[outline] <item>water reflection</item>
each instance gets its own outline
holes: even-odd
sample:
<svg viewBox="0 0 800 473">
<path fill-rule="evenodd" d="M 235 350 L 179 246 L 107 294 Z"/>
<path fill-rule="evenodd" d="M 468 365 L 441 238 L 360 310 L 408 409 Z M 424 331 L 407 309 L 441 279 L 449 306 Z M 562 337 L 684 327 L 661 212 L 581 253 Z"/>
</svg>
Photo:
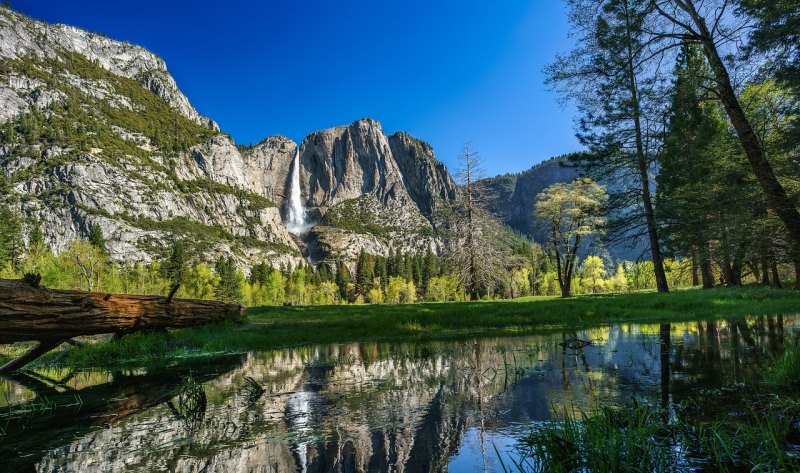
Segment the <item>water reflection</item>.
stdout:
<svg viewBox="0 0 800 473">
<path fill-rule="evenodd" d="M 553 409 L 590 411 L 600 404 L 624 404 L 632 399 L 667 406 L 682 399 L 688 390 L 698 387 L 716 387 L 754 379 L 770 354 L 782 349 L 785 338 L 800 333 L 800 318 L 776 316 L 726 321 L 646 325 L 616 325 L 571 332 L 512 338 L 422 343 L 366 343 L 324 346 L 256 353 L 203 365 L 176 367 L 157 373 L 39 373 L 0 381 L 0 403 L 6 403 L 0 458 L 10 469 L 49 471 L 310 471 L 497 471 L 500 467 L 495 449 L 509 455 L 516 435 L 528 432 L 532 422 L 549 419 Z M 186 408 L 199 405 L 200 393 L 187 394 L 187 376 L 202 390 L 202 414 Z M 593 342 L 580 350 L 558 343 L 569 337 Z M 20 416 L 26 405 L 32 413 Z"/>
</svg>

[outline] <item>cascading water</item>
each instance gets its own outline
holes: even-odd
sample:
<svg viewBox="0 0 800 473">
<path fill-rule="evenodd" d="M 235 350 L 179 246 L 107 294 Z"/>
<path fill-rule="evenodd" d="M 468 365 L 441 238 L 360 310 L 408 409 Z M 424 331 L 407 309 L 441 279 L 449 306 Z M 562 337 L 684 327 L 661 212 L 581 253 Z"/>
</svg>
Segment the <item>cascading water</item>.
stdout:
<svg viewBox="0 0 800 473">
<path fill-rule="evenodd" d="M 286 226 L 289 231 L 296 234 L 304 233 L 308 229 L 308 225 L 306 221 L 306 216 L 301 197 L 300 176 L 299 172 L 300 162 L 299 147 L 298 147 L 294 158 L 292 170 L 290 194 L 288 202 L 287 217 L 287 221 Z"/>
</svg>

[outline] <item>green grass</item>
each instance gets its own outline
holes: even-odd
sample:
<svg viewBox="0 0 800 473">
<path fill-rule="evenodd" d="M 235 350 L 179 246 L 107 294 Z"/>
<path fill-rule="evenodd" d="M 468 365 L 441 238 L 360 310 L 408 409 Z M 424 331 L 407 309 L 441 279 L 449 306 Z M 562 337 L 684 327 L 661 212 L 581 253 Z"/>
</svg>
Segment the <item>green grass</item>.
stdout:
<svg viewBox="0 0 800 473">
<path fill-rule="evenodd" d="M 604 408 L 591 415 L 582 412 L 577 420 L 569 412 L 554 413 L 554 419 L 521 439 L 522 460 L 510 460 L 506 470 L 557 472 L 587 471 L 594 472 L 610 471 L 619 472 L 671 472 L 676 461 L 674 451 L 669 442 L 670 430 L 662 421 L 660 410 L 648 406 L 635 404 L 629 408 L 621 409 Z"/>
<path fill-rule="evenodd" d="M 789 389 L 796 389 L 800 388 L 800 342 L 796 342 L 786 346 L 783 354 L 775 360 L 765 376 L 766 381 L 783 386 Z"/>
<path fill-rule="evenodd" d="M 773 393 L 768 396 L 746 396 L 738 398 L 731 407 L 736 411 L 747 405 L 748 409 L 746 415 L 734 416 L 723 414 L 711 419 L 701 419 L 678 410 L 677 417 L 671 419 L 667 412 L 652 406 L 635 404 L 619 409 L 603 408 L 592 414 L 581 413 L 577 419 L 568 412 L 554 413 L 554 420 L 535 427 L 530 434 L 521 438 L 518 447 L 521 457 L 517 459 L 500 457 L 506 471 L 568 472 L 576 471 L 595 472 L 654 472 L 693 471 L 699 467 L 713 465 L 713 471 L 733 472 L 738 471 L 799 471 L 800 459 L 791 455 L 792 421 L 800 406 L 788 396 L 777 402 Z M 697 406 L 696 410 L 705 411 L 708 406 Z"/>
<path fill-rule="evenodd" d="M 392 305 L 307 306 L 301 307 L 261 307 L 248 309 L 248 319 L 244 322 L 175 330 L 167 334 L 141 334 L 126 336 L 121 340 L 70 348 L 42 359 L 41 363 L 52 363 L 80 367 L 105 367 L 123 364 L 140 365 L 185 357 L 269 349 L 293 346 L 373 340 L 428 340 L 491 336 L 521 335 L 564 328 L 611 323 L 672 322 L 771 314 L 790 314 L 800 312 L 800 292 L 759 287 L 747 287 L 734 289 L 696 290 L 677 291 L 669 294 L 641 293 L 618 295 L 586 296 L 563 299 L 552 297 L 536 297 L 502 301 Z M 6 351 L 5 359 L 15 353 Z"/>
</svg>

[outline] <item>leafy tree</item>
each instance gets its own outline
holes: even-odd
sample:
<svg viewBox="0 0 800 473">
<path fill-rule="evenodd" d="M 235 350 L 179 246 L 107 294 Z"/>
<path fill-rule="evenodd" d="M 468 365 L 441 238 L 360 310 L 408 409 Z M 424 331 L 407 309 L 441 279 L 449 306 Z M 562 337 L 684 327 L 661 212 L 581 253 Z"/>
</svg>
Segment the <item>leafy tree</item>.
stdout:
<svg viewBox="0 0 800 473">
<path fill-rule="evenodd" d="M 238 302 L 242 300 L 242 284 L 244 280 L 242 273 L 239 271 L 233 258 L 231 257 L 220 257 L 215 264 L 215 270 L 219 278 L 215 290 L 214 295 L 218 300 L 226 302 Z"/>
<path fill-rule="evenodd" d="M 605 267 L 602 259 L 596 256 L 590 255 L 583 261 L 582 270 L 582 279 L 587 290 L 592 293 L 601 292 L 605 285 L 603 284 L 606 273 Z"/>
<path fill-rule="evenodd" d="M 579 178 L 569 184 L 559 183 L 552 185 L 539 194 L 535 208 L 536 216 L 548 223 L 553 256 L 556 267 L 558 281 L 562 297 L 570 297 L 571 287 L 579 245 L 584 237 L 595 232 L 603 222 L 601 212 L 604 207 L 607 196 L 605 189 L 589 178 Z"/>
<path fill-rule="evenodd" d="M 607 223 L 610 236 L 616 239 L 645 237 L 649 245 L 659 292 L 668 292 L 652 195 L 651 175 L 655 172 L 655 167 L 661 96 L 659 85 L 658 68 L 650 67 L 647 60 L 654 53 L 645 32 L 650 28 L 651 0 L 568 0 L 571 24 L 579 34 L 577 45 L 570 54 L 561 56 L 547 69 L 548 83 L 558 88 L 565 98 L 576 102 L 581 116 L 577 133 L 580 140 L 591 151 L 577 156 L 577 160 L 599 182 L 615 182 L 610 188 L 610 204 L 613 210 Z"/>
<path fill-rule="evenodd" d="M 205 300 L 211 299 L 214 297 L 216 290 L 220 283 L 219 276 L 210 266 L 205 263 L 198 263 L 191 267 L 186 278 L 185 292 L 188 297 Z"/>
<path fill-rule="evenodd" d="M 313 304 L 318 305 L 331 305 L 336 303 L 338 299 L 338 288 L 335 283 L 328 281 L 324 281 L 316 287 L 313 293 Z"/>
</svg>

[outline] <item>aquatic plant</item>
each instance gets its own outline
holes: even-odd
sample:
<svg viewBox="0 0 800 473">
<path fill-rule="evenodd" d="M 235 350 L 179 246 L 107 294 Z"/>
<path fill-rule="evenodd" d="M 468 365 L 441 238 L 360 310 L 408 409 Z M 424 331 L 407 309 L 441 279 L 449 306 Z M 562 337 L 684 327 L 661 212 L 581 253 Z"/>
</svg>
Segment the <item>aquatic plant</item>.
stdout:
<svg viewBox="0 0 800 473">
<path fill-rule="evenodd" d="M 524 458 L 515 464 L 521 471 L 566 472 L 574 471 L 659 472 L 674 471 L 676 463 L 675 450 L 671 448 L 670 431 L 662 421 L 663 414 L 659 409 L 634 403 L 631 407 L 620 409 L 603 408 L 593 414 L 582 412 L 577 419 L 566 410 L 554 413 L 554 419 L 536 428 L 520 442 Z"/>
<path fill-rule="evenodd" d="M 780 385 L 788 389 L 796 389 L 800 388 L 800 342 L 791 343 L 786 345 L 784 353 L 775 359 L 773 364 L 767 372 L 764 378 L 769 382 Z"/>
</svg>

